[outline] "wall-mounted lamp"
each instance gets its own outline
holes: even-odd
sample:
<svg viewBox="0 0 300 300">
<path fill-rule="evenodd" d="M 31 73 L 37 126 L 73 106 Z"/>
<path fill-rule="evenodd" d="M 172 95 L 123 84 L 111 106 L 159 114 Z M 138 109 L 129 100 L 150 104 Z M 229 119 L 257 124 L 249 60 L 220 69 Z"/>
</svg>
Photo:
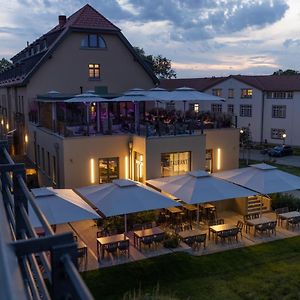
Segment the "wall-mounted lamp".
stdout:
<svg viewBox="0 0 300 300">
<path fill-rule="evenodd" d="M 219 147 L 217 150 L 217 170 L 220 170 L 221 168 L 221 150 Z"/>
<path fill-rule="evenodd" d="M 94 158 L 90 159 L 90 180 L 93 185 L 95 182 L 95 170 L 94 163 L 94 159 L 92 159 Z"/>
<path fill-rule="evenodd" d="M 28 136 L 29 135 L 25 134 L 24 140 L 27 145 L 28 142 Z"/>
</svg>

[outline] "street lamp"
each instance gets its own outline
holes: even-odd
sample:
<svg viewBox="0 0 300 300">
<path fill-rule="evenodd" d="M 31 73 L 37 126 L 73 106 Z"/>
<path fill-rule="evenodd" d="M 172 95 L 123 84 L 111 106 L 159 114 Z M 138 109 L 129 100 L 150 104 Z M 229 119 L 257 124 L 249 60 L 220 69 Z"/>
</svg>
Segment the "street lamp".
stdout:
<svg viewBox="0 0 300 300">
<path fill-rule="evenodd" d="M 287 136 L 286 132 L 285 134 L 284 132 L 282 135 L 283 143 L 284 146 L 285 144 L 285 140 Z"/>
</svg>

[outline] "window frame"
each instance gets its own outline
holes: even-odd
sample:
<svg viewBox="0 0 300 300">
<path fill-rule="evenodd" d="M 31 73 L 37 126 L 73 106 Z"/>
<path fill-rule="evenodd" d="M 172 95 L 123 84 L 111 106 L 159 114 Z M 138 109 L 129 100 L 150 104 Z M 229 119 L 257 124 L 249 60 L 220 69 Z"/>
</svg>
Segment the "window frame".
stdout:
<svg viewBox="0 0 300 300">
<path fill-rule="evenodd" d="M 251 88 L 242 88 L 241 91 L 241 98 L 244 99 L 251 99 L 253 96 L 253 89 Z M 248 92 L 252 91 L 251 92 L 251 93 Z M 247 93 L 244 93 L 245 92 Z"/>
<path fill-rule="evenodd" d="M 160 158 L 160 171 L 161 177 L 165 177 L 174 176 L 180 175 L 186 173 L 186 171 L 182 172 L 179 172 L 179 171 L 175 173 L 173 167 L 173 172 L 172 174 L 168 176 L 164 175 L 164 168 L 166 168 L 166 166 L 163 166 L 163 162 L 162 157 L 167 155 L 184 154 L 188 153 L 188 158 L 189 160 L 187 165 L 188 171 L 188 172 L 191 171 L 192 153 L 191 151 L 176 151 L 174 152 L 165 152 L 161 153 Z M 173 164 L 174 166 L 174 163 Z"/>
<path fill-rule="evenodd" d="M 80 47 L 83 49 L 107 49 L 107 44 L 105 40 L 101 34 L 97 33 L 87 33 L 81 40 L 81 42 Z M 91 36 L 96 36 L 96 46 L 91 46 Z M 101 40 L 102 41 L 104 46 L 101 46 L 99 40 Z M 84 41 L 88 44 L 87 45 L 83 45 Z"/>
<path fill-rule="evenodd" d="M 88 76 L 89 80 L 100 80 L 101 78 L 101 67 L 99 63 L 89 63 L 88 66 Z M 98 70 L 99 74 L 98 78 L 97 76 L 96 78 L 96 70 Z M 93 76 L 91 76 L 91 70 L 93 74 Z M 97 66 L 99 67 L 96 67 Z"/>
<path fill-rule="evenodd" d="M 233 115 L 234 115 L 234 104 L 227 104 L 227 113 Z M 230 108 L 232 109 L 229 109 Z"/>
<path fill-rule="evenodd" d="M 212 95 L 219 97 L 223 96 L 222 95 L 222 89 L 220 88 L 216 88 L 212 89 Z"/>
<path fill-rule="evenodd" d="M 223 111 L 223 109 L 222 104 L 220 104 L 212 103 L 211 106 L 211 112 L 214 113 L 222 113 Z M 218 109 L 213 109 L 216 108 Z"/>
<path fill-rule="evenodd" d="M 272 118 L 278 118 L 285 119 L 286 117 L 286 105 L 272 105 Z"/>
<path fill-rule="evenodd" d="M 240 105 L 240 109 L 239 116 L 242 117 L 252 117 L 252 105 L 250 104 L 242 104 Z M 245 113 L 248 112 L 247 114 Z"/>
<path fill-rule="evenodd" d="M 119 157 L 106 157 L 102 158 L 99 158 L 98 161 L 98 170 L 99 174 L 98 179 L 99 184 L 103 184 L 112 182 L 112 180 L 119 179 L 120 177 L 120 161 Z M 117 178 L 111 178 L 109 168 L 109 162 L 113 160 L 115 160 L 117 163 Z M 100 165 L 100 161 L 104 161 L 106 162 L 107 172 L 107 181 L 105 181 L 101 182 L 101 176 Z"/>
<path fill-rule="evenodd" d="M 234 89 L 233 88 L 229 88 L 228 91 L 228 99 L 233 99 L 234 97 Z"/>
</svg>

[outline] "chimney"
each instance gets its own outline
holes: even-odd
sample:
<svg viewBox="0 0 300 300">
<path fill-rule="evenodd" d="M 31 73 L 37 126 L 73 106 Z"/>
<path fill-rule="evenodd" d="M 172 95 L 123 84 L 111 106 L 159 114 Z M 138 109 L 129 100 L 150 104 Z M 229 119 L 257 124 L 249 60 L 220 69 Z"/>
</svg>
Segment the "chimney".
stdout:
<svg viewBox="0 0 300 300">
<path fill-rule="evenodd" d="M 59 22 L 59 26 L 62 27 L 65 25 L 66 21 L 66 16 L 64 15 L 59 15 L 58 18 Z"/>
</svg>

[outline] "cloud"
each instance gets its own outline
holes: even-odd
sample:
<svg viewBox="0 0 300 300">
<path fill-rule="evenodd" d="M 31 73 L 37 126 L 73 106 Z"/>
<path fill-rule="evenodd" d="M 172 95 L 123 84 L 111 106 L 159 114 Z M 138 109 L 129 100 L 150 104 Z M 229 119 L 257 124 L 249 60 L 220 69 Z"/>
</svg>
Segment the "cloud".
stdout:
<svg viewBox="0 0 300 300">
<path fill-rule="evenodd" d="M 300 39 L 287 39 L 283 42 L 283 46 L 287 48 L 292 47 L 299 47 L 300 45 Z"/>
</svg>

